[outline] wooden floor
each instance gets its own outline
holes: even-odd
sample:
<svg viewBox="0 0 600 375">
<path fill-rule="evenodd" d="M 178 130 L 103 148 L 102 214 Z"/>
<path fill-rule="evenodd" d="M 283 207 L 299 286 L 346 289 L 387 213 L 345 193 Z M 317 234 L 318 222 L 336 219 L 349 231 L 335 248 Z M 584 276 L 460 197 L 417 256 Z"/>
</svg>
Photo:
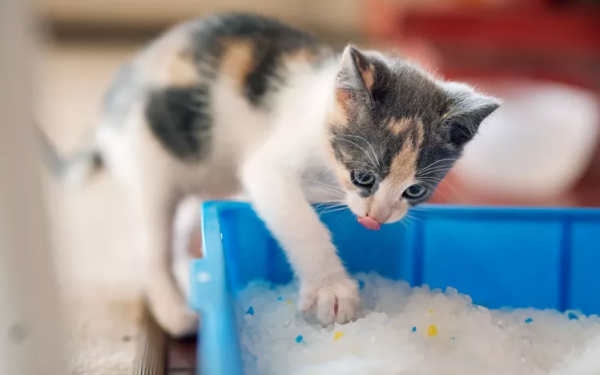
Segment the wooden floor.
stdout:
<svg viewBox="0 0 600 375">
<path fill-rule="evenodd" d="M 168 344 L 167 362 L 167 366 L 166 374 L 171 375 L 196 375 L 195 371 L 197 366 L 196 350 L 197 352 L 196 338 L 191 339 L 181 340 L 170 340 Z"/>
</svg>

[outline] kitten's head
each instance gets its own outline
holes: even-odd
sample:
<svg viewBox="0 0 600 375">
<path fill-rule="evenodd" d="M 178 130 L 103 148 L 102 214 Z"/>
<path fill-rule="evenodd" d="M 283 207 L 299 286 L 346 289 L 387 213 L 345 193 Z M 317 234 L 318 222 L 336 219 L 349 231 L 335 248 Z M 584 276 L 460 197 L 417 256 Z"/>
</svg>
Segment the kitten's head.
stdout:
<svg viewBox="0 0 600 375">
<path fill-rule="evenodd" d="M 438 184 L 460 155 L 464 147 L 475 135 L 481 122 L 499 106 L 499 101 L 476 92 L 467 85 L 439 81 L 420 68 L 408 62 L 371 52 L 362 53 L 350 45 L 344 50 L 335 89 L 335 102 L 328 118 L 327 128 L 329 144 L 337 176 L 345 189 L 348 207 L 360 218 L 370 217 L 366 222 L 389 223 L 401 219 L 411 207 L 421 203 L 431 197 Z"/>
</svg>

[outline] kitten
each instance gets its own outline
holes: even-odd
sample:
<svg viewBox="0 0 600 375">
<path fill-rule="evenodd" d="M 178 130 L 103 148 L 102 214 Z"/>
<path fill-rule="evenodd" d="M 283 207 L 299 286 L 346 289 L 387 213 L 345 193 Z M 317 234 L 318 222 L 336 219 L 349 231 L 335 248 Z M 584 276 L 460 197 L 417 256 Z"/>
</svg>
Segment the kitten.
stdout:
<svg viewBox="0 0 600 375">
<path fill-rule="evenodd" d="M 150 306 L 158 322 L 175 337 L 195 331 L 198 317 L 187 309 L 184 297 L 174 281 L 170 248 L 175 207 L 183 197 L 194 194 L 204 199 L 225 198 L 243 191 L 285 251 L 301 284 L 300 309 L 314 312 L 322 324 L 351 321 L 359 304 L 358 288 L 341 263 L 329 233 L 311 206 L 312 201 L 341 201 L 348 205 L 362 224 L 371 229 L 401 219 L 411 207 L 426 201 L 477 131 L 480 123 L 500 105 L 496 99 L 479 94 L 467 85 L 440 81 L 419 67 L 396 57 L 348 46 L 339 54 L 314 40 L 311 36 L 270 19 L 245 14 L 226 14 L 196 20 L 173 28 L 148 46 L 120 69 L 105 97 L 102 118 L 89 148 L 66 166 L 46 142 L 48 154 L 65 178 L 81 173 L 86 175 L 104 162 L 126 186 L 140 218 L 140 246 L 147 256 L 145 289 Z"/>
</svg>

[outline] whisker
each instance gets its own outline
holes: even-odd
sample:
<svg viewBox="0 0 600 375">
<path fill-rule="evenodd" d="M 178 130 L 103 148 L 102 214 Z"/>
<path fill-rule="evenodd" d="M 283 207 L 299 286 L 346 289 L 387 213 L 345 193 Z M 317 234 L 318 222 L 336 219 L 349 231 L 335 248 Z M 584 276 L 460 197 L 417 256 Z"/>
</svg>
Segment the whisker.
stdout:
<svg viewBox="0 0 600 375">
<path fill-rule="evenodd" d="M 350 164 L 360 164 L 367 167 L 368 168 L 372 168 L 373 166 L 371 164 L 359 161 L 351 161 L 347 163 Z"/>
<path fill-rule="evenodd" d="M 443 183 L 451 189 L 458 198 L 461 203 L 464 202 L 464 201 L 461 195 L 457 189 L 454 186 L 444 179 L 440 182 Z"/>
<path fill-rule="evenodd" d="M 406 215 L 409 219 L 416 221 L 414 222 L 422 221 L 422 218 L 420 216 L 416 215 L 411 215 L 409 211 Z"/>
<path fill-rule="evenodd" d="M 372 164 L 372 167 L 377 168 L 378 166 L 378 165 L 371 157 L 366 151 L 366 150 L 359 145 L 357 143 L 347 139 L 343 138 L 345 135 L 344 136 L 340 136 L 340 139 L 354 145 L 360 149 L 368 158 Z"/>
<path fill-rule="evenodd" d="M 324 210 L 331 211 L 329 210 L 346 209 L 347 207 L 347 206 L 343 204 L 340 204 L 336 205 L 329 205 L 325 206 Z"/>
<path fill-rule="evenodd" d="M 450 167 L 446 167 L 435 169 L 434 169 L 424 172 L 426 173 L 421 173 L 415 174 L 419 177 L 423 176 L 427 176 L 431 175 L 435 173 L 442 172 L 446 172 L 452 169 L 452 166 L 448 166 Z"/>
<path fill-rule="evenodd" d="M 312 184 L 317 185 L 315 186 L 306 186 L 309 188 L 318 188 L 326 190 L 332 192 L 336 192 L 345 195 L 344 189 L 343 191 L 341 187 L 340 187 L 317 180 L 315 180 L 304 178 L 303 181 Z"/>
<path fill-rule="evenodd" d="M 334 199 L 320 200 L 316 202 L 315 203 L 323 205 L 326 204 L 345 204 L 345 201 L 340 199 L 338 199 L 332 198 Z"/>
<path fill-rule="evenodd" d="M 333 200 L 329 201 L 324 201 L 317 203 L 323 206 L 344 206 L 345 208 L 346 204 L 344 201 L 336 200 Z"/>
<path fill-rule="evenodd" d="M 303 182 L 304 181 L 311 182 L 323 185 L 330 187 L 336 187 L 336 185 L 330 184 L 327 183 L 321 180 L 316 179 L 312 179 L 308 177 L 302 177 Z"/>
<path fill-rule="evenodd" d="M 333 200 L 319 202 L 319 204 L 323 205 L 332 206 L 343 206 L 345 207 L 347 205 L 345 201 L 333 199 Z"/>
<path fill-rule="evenodd" d="M 336 189 L 325 186 L 313 185 L 309 185 L 311 186 L 305 186 L 305 188 L 316 191 L 325 191 L 336 194 L 341 197 L 344 197 L 344 191 L 340 190 L 336 190 Z"/>
<path fill-rule="evenodd" d="M 330 167 L 328 168 L 319 174 L 319 176 L 323 176 L 328 173 L 328 172 L 332 170 L 333 167 Z"/>
<path fill-rule="evenodd" d="M 458 191 L 454 186 L 444 179 L 440 180 L 435 180 L 435 182 L 442 183 L 449 187 L 457 198 L 458 198 L 460 202 L 464 202 L 464 201 L 461 195 Z M 427 178 L 424 178 L 423 181 L 428 181 Z M 447 197 L 444 198 L 447 199 Z"/>
<path fill-rule="evenodd" d="M 317 203 L 328 203 L 341 202 L 345 202 L 346 197 L 341 195 L 335 195 L 335 194 L 322 191 L 312 191 L 312 193 L 317 193 L 318 195 L 319 196 L 311 197 L 314 202 Z"/>
<path fill-rule="evenodd" d="M 315 203 L 323 204 L 338 203 L 345 203 L 345 200 L 333 198 L 332 199 L 320 200 Z"/>
<path fill-rule="evenodd" d="M 341 211 L 346 211 L 348 208 L 345 206 L 341 206 L 343 207 L 337 207 L 330 209 L 325 208 L 324 210 L 319 213 L 321 214 L 328 214 Z"/>
<path fill-rule="evenodd" d="M 322 181 L 314 180 L 303 179 L 302 181 L 313 185 L 310 186 L 319 186 L 317 187 L 327 188 L 332 190 L 343 191 L 341 187 L 323 182 Z"/>
<path fill-rule="evenodd" d="M 329 214 L 346 210 L 346 208 L 344 207 L 337 207 L 339 208 L 331 209 L 325 209 L 318 211 L 319 215 L 322 215 Z"/>
<path fill-rule="evenodd" d="M 331 189 L 324 186 L 308 186 L 307 188 L 314 191 L 318 191 L 330 193 L 333 195 L 335 195 L 340 198 L 344 198 L 345 197 L 345 193 L 343 191 L 339 190 Z"/>
<path fill-rule="evenodd" d="M 427 170 L 419 171 L 415 174 L 420 175 L 424 175 L 434 173 L 437 171 L 449 170 L 453 168 L 454 164 L 445 164 L 443 165 L 438 165 L 428 169 Z"/>
<path fill-rule="evenodd" d="M 427 187 L 431 189 L 432 189 L 432 191 L 436 192 L 442 195 L 445 201 L 449 201 L 448 198 L 443 191 L 437 189 L 432 183 L 428 182 L 425 180 L 420 180 L 420 183 L 424 184 Z"/>
<path fill-rule="evenodd" d="M 408 229 L 410 226 L 414 226 L 415 223 L 408 217 L 404 217 L 402 221 Z"/>
<path fill-rule="evenodd" d="M 331 200 L 325 200 L 316 202 L 317 205 L 326 206 L 339 206 L 341 205 L 345 206 L 346 204 L 346 202 L 342 200 L 333 199 Z"/>
<path fill-rule="evenodd" d="M 344 206 L 345 208 L 346 204 L 345 203 L 336 201 L 330 201 L 326 202 L 319 202 L 315 204 L 315 207 L 320 209 L 321 208 L 326 207 L 324 208 L 335 207 Z"/>
<path fill-rule="evenodd" d="M 354 213 L 348 208 L 347 210 L 343 211 L 342 212 L 337 218 L 335 222 L 338 223 L 341 217 L 347 215 L 345 214 L 349 214 L 351 218 L 354 218 Z"/>
<path fill-rule="evenodd" d="M 453 163 L 457 160 L 456 159 L 450 158 L 446 158 L 435 161 L 426 167 L 420 169 L 418 173 L 421 173 L 427 171 L 428 169 L 441 162 L 449 162 Z"/>
<path fill-rule="evenodd" d="M 347 134 L 346 136 L 354 137 L 362 140 L 370 147 L 374 157 L 376 161 L 376 166 L 379 167 L 380 165 L 379 158 L 378 160 L 377 154 L 374 149 L 374 148 L 371 143 L 367 141 L 364 137 L 356 135 Z"/>
</svg>

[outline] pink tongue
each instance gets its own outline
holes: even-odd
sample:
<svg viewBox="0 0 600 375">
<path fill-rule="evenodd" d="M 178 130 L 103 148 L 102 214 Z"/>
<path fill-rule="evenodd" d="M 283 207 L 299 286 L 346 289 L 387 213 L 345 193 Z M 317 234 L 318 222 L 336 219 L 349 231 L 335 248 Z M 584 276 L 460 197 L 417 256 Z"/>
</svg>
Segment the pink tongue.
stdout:
<svg viewBox="0 0 600 375">
<path fill-rule="evenodd" d="M 369 217 L 364 217 L 359 219 L 358 218 L 358 222 L 366 228 L 372 230 L 379 230 L 381 226 L 382 225 L 375 220 Z"/>
</svg>

